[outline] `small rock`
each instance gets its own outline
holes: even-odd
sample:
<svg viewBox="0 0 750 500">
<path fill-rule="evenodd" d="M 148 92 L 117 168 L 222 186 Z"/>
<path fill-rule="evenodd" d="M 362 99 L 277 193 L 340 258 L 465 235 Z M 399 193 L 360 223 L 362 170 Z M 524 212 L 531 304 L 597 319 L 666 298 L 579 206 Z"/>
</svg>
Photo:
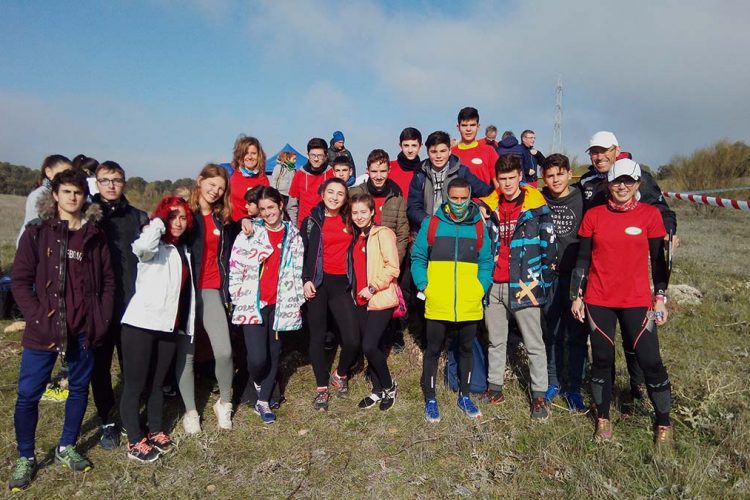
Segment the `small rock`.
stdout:
<svg viewBox="0 0 750 500">
<path fill-rule="evenodd" d="M 392 434 L 396 434 L 398 432 L 398 428 L 396 427 L 389 427 L 388 430 L 388 432 Z"/>
<path fill-rule="evenodd" d="M 13 333 L 23 331 L 25 328 L 25 321 L 15 321 L 9 325 L 4 329 L 4 333 Z"/>
<path fill-rule="evenodd" d="M 679 284 L 675 285 L 671 285 L 668 290 L 668 295 L 671 300 L 680 305 L 698 305 L 702 302 L 703 296 L 699 290 L 689 285 L 683 284 Z"/>
<path fill-rule="evenodd" d="M 215 485 L 213 484 L 211 484 L 207 486 L 206 489 L 208 493 L 214 493 L 216 490 L 217 489 Z"/>
<path fill-rule="evenodd" d="M 305 436 L 310 431 L 307 429 L 301 429 L 298 431 L 298 435 L 301 436 Z"/>
</svg>

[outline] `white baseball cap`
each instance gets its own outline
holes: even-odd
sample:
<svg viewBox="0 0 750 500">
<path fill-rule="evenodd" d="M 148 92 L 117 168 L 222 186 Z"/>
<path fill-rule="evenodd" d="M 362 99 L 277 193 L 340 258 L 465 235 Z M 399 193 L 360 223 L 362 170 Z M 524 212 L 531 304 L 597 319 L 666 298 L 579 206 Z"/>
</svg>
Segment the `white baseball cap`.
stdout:
<svg viewBox="0 0 750 500">
<path fill-rule="evenodd" d="M 590 140 L 590 144 L 587 151 L 594 147 L 603 147 L 608 149 L 614 146 L 619 146 L 616 136 L 612 132 L 606 131 L 599 131 L 592 136 Z"/>
<path fill-rule="evenodd" d="M 620 159 L 615 162 L 613 167 L 609 171 L 607 175 L 608 182 L 611 182 L 622 176 L 627 176 L 637 181 L 641 176 L 641 169 L 638 163 L 630 159 Z"/>
</svg>

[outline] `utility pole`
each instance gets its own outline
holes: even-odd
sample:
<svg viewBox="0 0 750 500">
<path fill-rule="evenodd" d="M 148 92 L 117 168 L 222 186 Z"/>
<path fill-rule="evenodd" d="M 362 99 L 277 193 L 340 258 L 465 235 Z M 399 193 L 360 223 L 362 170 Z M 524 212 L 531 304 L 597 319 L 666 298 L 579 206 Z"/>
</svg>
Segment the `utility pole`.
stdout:
<svg viewBox="0 0 750 500">
<path fill-rule="evenodd" d="M 557 81 L 555 92 L 554 120 L 553 127 L 553 136 L 551 149 L 551 153 L 562 153 L 562 101 L 563 95 L 562 78 L 560 74 Z"/>
</svg>

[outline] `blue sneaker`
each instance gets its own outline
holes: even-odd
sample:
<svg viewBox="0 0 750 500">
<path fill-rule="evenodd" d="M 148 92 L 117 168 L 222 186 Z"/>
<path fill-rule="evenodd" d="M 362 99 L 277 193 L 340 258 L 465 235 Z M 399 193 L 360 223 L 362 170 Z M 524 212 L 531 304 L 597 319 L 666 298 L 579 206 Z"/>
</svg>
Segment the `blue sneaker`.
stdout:
<svg viewBox="0 0 750 500">
<path fill-rule="evenodd" d="M 560 393 L 560 388 L 558 385 L 550 384 L 547 389 L 544 398 L 544 400 L 546 404 L 550 404 L 553 399 Z"/>
<path fill-rule="evenodd" d="M 255 412 L 259 415 L 261 419 L 264 424 L 273 424 L 276 420 L 276 416 L 271 409 L 268 403 L 264 402 L 258 401 L 254 408 Z"/>
<path fill-rule="evenodd" d="M 482 416 L 481 412 L 470 398 L 469 396 L 459 396 L 457 401 L 457 405 L 461 411 L 463 411 L 469 418 L 479 420 Z"/>
<path fill-rule="evenodd" d="M 583 400 L 582 396 L 580 392 L 568 392 L 565 396 L 568 405 L 571 412 L 575 413 L 579 413 L 583 414 L 588 413 L 589 409 L 585 404 Z"/>
<path fill-rule="evenodd" d="M 437 401 L 435 399 L 431 399 L 426 402 L 425 407 L 425 420 L 429 423 L 438 423 L 441 419 L 440 415 Z"/>
</svg>

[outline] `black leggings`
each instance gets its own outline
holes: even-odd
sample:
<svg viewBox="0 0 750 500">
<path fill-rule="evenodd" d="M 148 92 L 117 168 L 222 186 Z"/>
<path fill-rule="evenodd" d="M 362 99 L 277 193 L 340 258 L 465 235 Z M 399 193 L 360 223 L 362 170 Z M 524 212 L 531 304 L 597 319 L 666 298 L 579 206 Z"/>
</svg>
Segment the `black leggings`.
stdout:
<svg viewBox="0 0 750 500">
<path fill-rule="evenodd" d="M 670 425 L 669 414 L 671 407 L 671 385 L 660 355 L 656 326 L 650 315 L 650 309 L 645 307 L 623 308 L 612 308 L 586 304 L 586 314 L 591 333 L 592 359 L 592 395 L 597 408 L 599 418 L 609 418 L 609 411 L 612 397 L 613 377 L 612 369 L 615 355 L 615 331 L 618 320 L 623 337 L 627 339 L 627 345 L 632 346 L 638 363 L 644 374 L 647 390 L 655 410 L 657 425 Z"/>
<path fill-rule="evenodd" d="M 393 383 L 387 363 L 387 354 L 383 345 L 383 336 L 393 314 L 393 308 L 385 310 L 373 311 L 367 311 L 367 305 L 356 306 L 356 311 L 361 339 L 362 351 L 369 365 L 368 371 L 373 388 L 373 393 L 380 393 L 385 388 L 391 388 Z"/>
<path fill-rule="evenodd" d="M 271 397 L 279 367 L 279 360 L 281 349 L 281 343 L 277 333 L 272 329 L 275 317 L 275 303 L 262 308 L 260 312 L 263 324 L 251 324 L 243 325 L 244 338 L 247 354 L 247 366 L 251 379 L 260 385 L 260 391 L 258 395 L 258 401 L 268 402 Z"/>
<path fill-rule="evenodd" d="M 120 412 L 123 425 L 127 431 L 129 443 L 135 444 L 142 440 L 146 434 L 140 423 L 140 397 L 150 380 L 150 385 L 147 403 L 147 419 L 150 433 L 163 432 L 163 395 L 162 386 L 176 353 L 178 335 L 139 328 L 129 325 L 123 325 L 121 338 L 124 368 L 124 387 L 121 397 Z"/>
<path fill-rule="evenodd" d="M 123 359 L 121 341 L 120 341 L 122 324 L 112 324 L 109 329 L 101 345 L 94 350 L 94 366 L 91 381 L 91 385 L 94 402 L 102 425 L 112 423 L 113 419 L 112 411 L 115 406 L 115 396 L 113 388 L 111 372 L 113 356 L 116 348 L 121 372 L 121 377 L 124 378 Z"/>
<path fill-rule="evenodd" d="M 359 337 L 359 331 L 355 315 L 355 308 L 353 298 L 348 290 L 349 284 L 347 276 L 324 274 L 322 284 L 317 288 L 316 295 L 307 305 L 307 317 L 310 335 L 309 354 L 318 387 L 327 387 L 329 376 L 327 371 L 325 351 L 325 340 L 327 329 L 327 315 L 329 308 L 339 329 L 342 345 L 337 372 L 341 375 L 347 375 L 349 370 L 356 360 L 360 348 Z"/>
<path fill-rule="evenodd" d="M 451 332 L 455 332 L 458 336 L 460 355 L 458 368 L 460 380 L 460 387 L 459 396 L 469 395 L 471 376 L 473 368 L 473 342 L 476 335 L 478 321 L 456 322 L 458 323 L 426 319 L 426 337 L 427 345 L 424 353 L 422 377 L 422 386 L 427 400 L 435 398 L 435 380 L 437 376 L 437 367 L 439 358 L 445 342 L 446 335 Z"/>
</svg>

